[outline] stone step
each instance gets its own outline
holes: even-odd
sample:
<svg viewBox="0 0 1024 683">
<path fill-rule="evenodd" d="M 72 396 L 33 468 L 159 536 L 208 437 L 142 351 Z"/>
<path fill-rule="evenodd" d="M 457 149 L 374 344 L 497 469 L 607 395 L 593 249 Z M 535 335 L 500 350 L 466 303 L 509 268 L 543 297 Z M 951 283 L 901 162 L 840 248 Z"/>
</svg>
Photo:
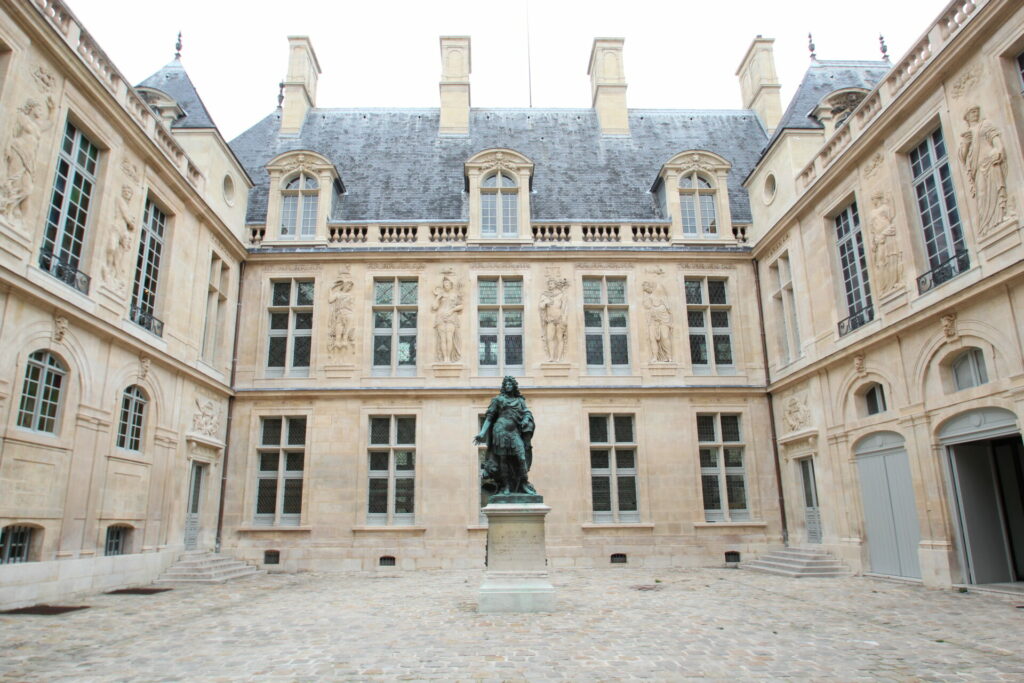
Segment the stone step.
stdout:
<svg viewBox="0 0 1024 683">
<path fill-rule="evenodd" d="M 832 557 L 828 552 L 821 550 L 797 548 L 785 548 L 772 551 L 768 554 L 798 557 L 803 557 L 811 559 L 828 558 Z"/>
<path fill-rule="evenodd" d="M 772 569 L 782 571 L 806 574 L 825 574 L 838 572 L 841 573 L 845 571 L 844 567 L 840 563 L 834 562 L 824 565 L 809 566 L 758 559 L 739 565 L 743 568 L 764 569 Z"/>
<path fill-rule="evenodd" d="M 756 558 L 752 562 L 762 561 L 796 567 L 806 567 L 810 568 L 819 567 L 842 566 L 836 560 L 831 558 L 809 559 L 785 557 L 771 554 Z"/>
<path fill-rule="evenodd" d="M 155 583 L 218 583 L 266 572 L 230 557 L 204 551 L 188 551 L 182 555 L 180 560 L 170 567 L 159 577 Z"/>
<path fill-rule="evenodd" d="M 246 565 L 229 571 L 214 574 L 204 573 L 192 573 L 174 574 L 166 573 L 154 582 L 158 584 L 181 583 L 202 583 L 207 584 L 224 582 L 237 579 L 267 573 L 263 570 Z"/>
<path fill-rule="evenodd" d="M 774 550 L 752 560 L 741 563 L 739 567 L 793 578 L 812 577 L 833 577 L 850 575 L 845 566 L 826 551 L 814 548 L 782 548 Z"/>
<path fill-rule="evenodd" d="M 823 571 L 817 570 L 809 571 L 794 571 L 773 567 L 752 566 L 748 563 L 740 564 L 740 568 L 752 569 L 760 572 L 792 578 L 828 578 L 846 576 L 848 572 L 839 570 L 829 571 Z"/>
</svg>

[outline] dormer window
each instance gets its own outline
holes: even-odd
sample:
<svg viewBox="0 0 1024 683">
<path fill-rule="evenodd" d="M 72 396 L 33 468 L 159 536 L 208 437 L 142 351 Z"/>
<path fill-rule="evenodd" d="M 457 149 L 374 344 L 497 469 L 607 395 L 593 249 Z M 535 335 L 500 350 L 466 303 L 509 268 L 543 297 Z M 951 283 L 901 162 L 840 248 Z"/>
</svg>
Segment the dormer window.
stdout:
<svg viewBox="0 0 1024 683">
<path fill-rule="evenodd" d="M 702 150 L 692 150 L 677 154 L 662 167 L 651 189 L 665 214 L 671 219 L 673 240 L 677 242 L 699 239 L 731 239 L 733 235 L 728 193 L 728 174 L 732 165 L 721 156 Z"/>
<path fill-rule="evenodd" d="M 699 236 L 714 237 L 718 235 L 718 226 L 717 213 L 715 205 L 715 191 L 711 182 L 697 172 L 690 172 L 679 178 L 680 210 L 684 237 L 695 237 Z"/>
<path fill-rule="evenodd" d="M 327 239 L 327 221 L 333 208 L 333 204 L 345 190 L 335 167 L 326 157 L 308 150 L 299 150 L 285 153 L 273 159 L 266 167 L 269 177 L 269 193 L 267 209 L 267 227 L 265 241 L 276 240 L 297 240 L 310 241 Z"/>
<path fill-rule="evenodd" d="M 280 237 L 284 239 L 293 238 L 298 234 L 304 239 L 315 239 L 319 201 L 319 183 L 313 176 L 305 173 L 300 173 L 287 181 L 282 191 L 280 217 Z"/>
<path fill-rule="evenodd" d="M 514 238 L 518 236 L 518 197 L 517 182 L 510 174 L 503 172 L 498 172 L 485 177 L 481 184 L 481 237 L 496 237 L 499 233 L 503 237 Z"/>
<path fill-rule="evenodd" d="M 464 164 L 470 203 L 469 210 L 469 240 L 524 240 L 530 237 L 530 183 L 534 165 L 526 158 L 513 150 L 497 149 L 477 153 Z"/>
</svg>

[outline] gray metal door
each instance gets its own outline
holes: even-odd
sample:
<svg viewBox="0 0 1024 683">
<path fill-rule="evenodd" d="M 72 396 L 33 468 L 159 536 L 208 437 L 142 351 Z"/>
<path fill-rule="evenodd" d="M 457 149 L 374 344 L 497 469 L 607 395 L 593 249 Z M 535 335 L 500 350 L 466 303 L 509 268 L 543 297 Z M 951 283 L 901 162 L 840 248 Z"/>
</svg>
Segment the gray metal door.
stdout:
<svg viewBox="0 0 1024 683">
<path fill-rule="evenodd" d="M 921 579 L 918 557 L 920 534 L 908 456 L 901 446 L 868 451 L 858 447 L 857 462 L 859 472 L 870 568 L 873 573 Z M 892 433 L 900 445 L 903 440 Z"/>
<path fill-rule="evenodd" d="M 204 467 L 193 461 L 192 465 L 187 506 L 184 540 L 185 550 L 196 550 L 200 527 L 200 505 Z"/>
<path fill-rule="evenodd" d="M 822 534 L 821 519 L 818 499 L 813 458 L 809 457 L 799 461 L 802 479 L 805 505 L 806 535 L 807 542 L 817 544 L 822 542 Z"/>
</svg>

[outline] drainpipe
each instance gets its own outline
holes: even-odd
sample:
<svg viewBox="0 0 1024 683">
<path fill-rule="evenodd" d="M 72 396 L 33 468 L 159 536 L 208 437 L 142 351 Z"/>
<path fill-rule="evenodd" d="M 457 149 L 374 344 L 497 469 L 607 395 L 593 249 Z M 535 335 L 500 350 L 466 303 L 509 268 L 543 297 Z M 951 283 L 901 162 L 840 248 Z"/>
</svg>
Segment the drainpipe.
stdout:
<svg viewBox="0 0 1024 683">
<path fill-rule="evenodd" d="M 221 548 L 224 511 L 228 472 L 228 463 L 230 451 L 235 395 L 229 395 L 226 416 L 226 423 L 225 446 L 221 465 L 222 469 L 216 535 L 215 552 L 219 553 Z M 238 353 L 242 297 L 245 266 L 245 261 L 239 261 L 239 279 L 232 350 L 232 354 L 229 389 L 234 390 L 236 381 L 236 373 L 238 361 Z"/>
<path fill-rule="evenodd" d="M 761 344 L 766 386 L 766 394 L 769 417 L 770 434 L 772 446 L 778 498 L 781 520 L 781 532 L 784 545 L 788 546 L 788 527 L 779 453 L 775 420 L 773 397 L 767 386 L 771 384 L 767 347 L 759 271 L 757 259 L 753 259 L 752 262 L 760 330 Z"/>
</svg>

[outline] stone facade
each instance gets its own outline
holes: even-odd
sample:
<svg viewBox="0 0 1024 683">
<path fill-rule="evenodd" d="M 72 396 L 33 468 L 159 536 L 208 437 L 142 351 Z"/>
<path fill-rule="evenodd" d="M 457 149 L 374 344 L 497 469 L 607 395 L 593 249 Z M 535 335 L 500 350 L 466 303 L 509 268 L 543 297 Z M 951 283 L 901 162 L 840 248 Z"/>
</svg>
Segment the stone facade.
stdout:
<svg viewBox="0 0 1024 683">
<path fill-rule="evenodd" d="M 282 107 L 229 144 L 224 141 L 177 58 L 133 89 L 59 0 L 18 0 L 0 14 L 0 202 L 0 519 L 5 557 L 26 562 L 0 568 L 0 606 L 150 580 L 186 547 L 215 548 L 276 570 L 480 567 L 486 554 L 478 448 L 470 441 L 503 374 L 515 374 L 537 420 L 532 480 L 551 507 L 545 530 L 551 567 L 591 567 L 617 560 L 650 567 L 720 565 L 727 551 L 749 556 L 783 544 L 820 544 L 856 570 L 914 578 L 933 586 L 1022 580 L 1024 511 L 1018 510 L 1022 381 L 1021 188 L 1024 171 L 1024 12 L 1009 1 L 954 2 L 901 61 L 813 62 L 787 110 L 781 107 L 770 39 L 756 38 L 738 69 L 744 108 L 731 113 L 628 110 L 621 39 L 597 39 L 590 62 L 595 107 L 574 111 L 469 109 L 470 39 L 442 37 L 441 109 L 391 111 L 318 109 L 319 62 L 308 39 L 291 37 Z M 69 201 L 53 192 L 60 168 L 88 185 L 85 226 L 75 233 Z M 1005 502 L 991 510 L 980 503 L 984 491 Z M 53 412 L 44 401 L 46 381 L 57 398 Z"/>
</svg>

